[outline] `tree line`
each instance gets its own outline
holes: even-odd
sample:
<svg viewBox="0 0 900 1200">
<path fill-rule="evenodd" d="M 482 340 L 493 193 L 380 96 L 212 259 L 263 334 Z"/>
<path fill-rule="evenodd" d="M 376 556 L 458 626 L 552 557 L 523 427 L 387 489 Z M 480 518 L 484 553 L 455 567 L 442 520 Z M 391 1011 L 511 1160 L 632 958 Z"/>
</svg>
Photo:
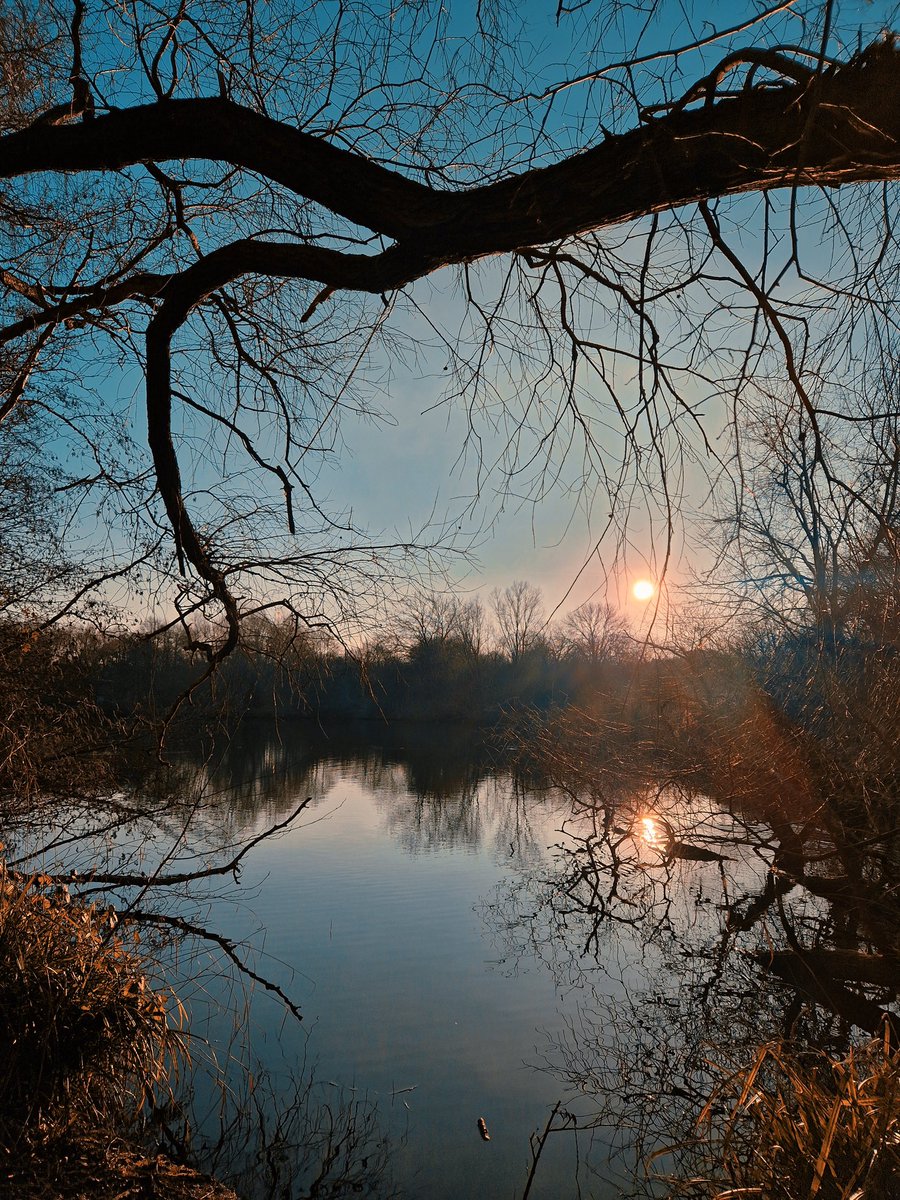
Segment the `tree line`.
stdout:
<svg viewBox="0 0 900 1200">
<path fill-rule="evenodd" d="M 526 707 L 544 709 L 586 694 L 633 663 L 642 652 L 625 616 L 608 602 L 589 601 L 557 620 L 549 620 L 541 590 L 523 580 L 492 591 L 489 600 L 428 591 L 398 608 L 377 633 L 353 647 L 343 645 L 332 633 L 280 615 L 259 614 L 245 621 L 240 647 L 222 664 L 196 704 L 215 705 L 234 716 L 279 714 L 337 718 L 496 721 L 506 712 Z M 94 637 L 91 652 L 97 702 L 106 711 L 165 713 L 197 681 L 197 661 L 182 631 L 172 630 L 161 636 Z"/>
<path fill-rule="evenodd" d="M 814 682 L 823 666 L 842 675 L 844 687 L 876 657 L 884 669 L 893 670 L 898 632 L 893 593 L 869 579 L 856 581 L 854 606 L 844 603 L 842 622 L 824 621 L 819 601 L 784 615 L 755 608 L 716 632 L 717 606 L 685 613 L 667 641 L 639 636 L 621 611 L 607 602 L 590 601 L 561 616 L 548 618 L 541 590 L 524 580 L 494 590 L 488 599 L 433 591 L 409 600 L 371 637 L 353 647 L 342 644 L 328 628 L 311 626 L 276 611 L 246 619 L 240 646 L 198 687 L 202 671 L 194 644 L 215 635 L 214 631 L 146 628 L 129 633 L 69 623 L 39 629 L 9 618 L 0 625 L 6 701 L 2 735 L 6 768 L 27 779 L 26 761 L 51 758 L 60 786 L 78 787 L 80 768 L 116 723 L 162 726 L 176 707 L 188 718 L 239 720 L 251 715 L 347 720 L 501 723 L 569 708 L 602 710 L 637 724 L 684 700 L 680 681 L 710 674 L 754 675 L 780 711 L 795 719 L 825 702 Z"/>
</svg>

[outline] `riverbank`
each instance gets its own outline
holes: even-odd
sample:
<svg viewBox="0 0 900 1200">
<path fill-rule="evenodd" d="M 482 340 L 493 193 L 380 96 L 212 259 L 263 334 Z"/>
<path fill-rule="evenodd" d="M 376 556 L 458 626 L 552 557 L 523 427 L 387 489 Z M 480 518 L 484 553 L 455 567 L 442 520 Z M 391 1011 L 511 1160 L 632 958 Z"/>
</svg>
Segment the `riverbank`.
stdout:
<svg viewBox="0 0 900 1200">
<path fill-rule="evenodd" d="M 139 1132 L 144 1114 L 172 1091 L 173 1081 L 186 1058 L 180 1006 L 172 996 L 152 987 L 148 973 L 150 961 L 132 932 L 126 944 L 112 911 L 73 901 L 46 876 L 23 876 L 0 865 L 0 1195 L 24 1200 L 124 1200 L 165 1196 L 169 1200 L 237 1200 L 233 1192 L 196 1170 L 176 1163 L 141 1144 Z"/>
<path fill-rule="evenodd" d="M 239 1200 L 235 1192 L 193 1168 L 175 1163 L 163 1155 L 152 1155 L 112 1131 L 98 1131 L 87 1135 L 67 1138 L 53 1146 L 52 1151 L 27 1155 L 3 1153 L 0 1171 L 0 1195 L 19 1200 L 129 1200 Z"/>
</svg>

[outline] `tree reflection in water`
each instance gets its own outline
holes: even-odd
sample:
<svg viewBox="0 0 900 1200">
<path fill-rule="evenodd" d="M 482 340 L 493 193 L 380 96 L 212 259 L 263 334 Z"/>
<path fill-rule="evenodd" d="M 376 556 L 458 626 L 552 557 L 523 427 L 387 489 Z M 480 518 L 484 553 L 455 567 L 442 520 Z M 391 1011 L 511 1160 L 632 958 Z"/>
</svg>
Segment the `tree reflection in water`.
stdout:
<svg viewBox="0 0 900 1200">
<path fill-rule="evenodd" d="M 897 998 L 900 981 L 894 740 L 863 733 L 846 715 L 852 699 L 844 686 L 840 704 L 817 706 L 814 721 L 788 723 L 760 689 L 723 669 L 654 696 L 655 720 L 647 719 L 646 697 L 617 724 L 575 711 L 527 734 L 528 753 L 512 775 L 467 732 L 430 739 L 396 726 L 362 749 L 357 730 L 330 731 L 328 739 L 250 740 L 252 754 L 237 740 L 215 770 L 216 781 L 229 780 L 228 821 L 278 817 L 287 795 L 328 791 L 326 773 L 351 765 L 380 800 L 387 828 L 412 853 L 493 842 L 495 852 L 517 864 L 514 882 L 483 907 L 508 963 L 533 956 L 546 963 L 561 991 L 579 990 L 580 1000 L 566 1035 L 548 1045 L 542 1066 L 559 1077 L 565 1090 L 547 1128 L 580 1138 L 582 1170 L 592 1169 L 587 1139 L 615 1128 L 624 1161 L 635 1168 L 635 1195 L 889 1198 L 897 1195 Z M 561 832 L 549 870 L 528 817 L 537 794 L 559 807 Z"/>
<path fill-rule="evenodd" d="M 605 1152 L 613 1128 L 636 1193 L 651 1196 L 877 1199 L 897 1196 L 898 1018 L 894 1010 L 900 982 L 896 740 L 884 733 L 897 726 L 889 692 L 874 692 L 865 723 L 847 718 L 855 699 L 845 685 L 809 719 L 785 719 L 758 685 L 707 665 L 688 686 L 685 674 L 642 696 L 616 723 L 576 711 L 529 733 L 514 772 L 468 730 L 428 738 L 396 726 L 362 746 L 357 731 L 246 731 L 215 753 L 193 754 L 174 790 L 203 793 L 206 803 L 191 814 L 191 854 L 242 845 L 259 829 L 285 820 L 302 796 L 324 797 L 346 767 L 374 793 L 391 835 L 412 853 L 489 844 L 512 878 L 483 908 L 508 970 L 534 956 L 551 970 L 559 991 L 580 997 L 564 1035 L 547 1042 L 542 1066 L 560 1079 L 560 1101 L 533 1142 L 534 1169 L 521 1177 L 540 1190 L 543 1143 L 561 1131 L 577 1139 L 582 1172 L 592 1170 L 589 1140 L 598 1137 L 597 1194 L 610 1195 Z M 225 1154 L 265 1167 L 245 1188 L 265 1195 L 276 1173 L 296 1179 L 329 1158 L 335 1140 L 352 1152 L 329 1179 L 335 1195 L 348 1182 L 390 1191 L 389 1154 L 371 1106 L 327 1095 L 303 1073 L 296 1107 L 265 1098 L 265 1088 L 255 1082 L 204 1158 Z M 115 870 L 147 869 L 147 842 L 120 838 L 107 846 Z M 199 911 L 216 897 L 194 891 L 170 900 L 173 913 Z M 548 802 L 562 827 L 548 865 L 543 832 Z M 173 809 L 171 839 L 183 838 L 181 819 Z M 254 1129 L 264 1126 L 270 1133 L 257 1145 Z M 131 865 L 128 844 L 145 857 Z"/>
<path fill-rule="evenodd" d="M 616 1128 L 622 1149 L 636 1166 L 635 1194 L 704 1197 L 887 1199 L 900 1195 L 900 1017 L 894 1009 L 900 988 L 900 916 L 896 702 L 878 665 L 855 666 L 852 687 L 832 663 L 807 678 L 807 706 L 789 723 L 763 689 L 720 662 L 692 676 L 684 670 L 656 696 L 655 733 L 641 702 L 615 726 L 594 714 L 569 712 L 527 736 L 528 755 L 572 801 L 551 872 L 523 872 L 487 912 L 511 953 L 536 955 L 550 967 L 560 988 L 580 988 L 581 999 L 567 1035 L 548 1046 L 545 1065 L 565 1083 L 564 1103 L 581 1129 Z M 873 711 L 862 684 L 875 688 L 889 704 Z"/>
<path fill-rule="evenodd" d="M 334 1200 L 357 1194 L 386 1200 L 400 1193 L 393 1177 L 394 1157 L 404 1141 L 403 1131 L 385 1132 L 376 1100 L 358 1089 L 319 1078 L 312 1063 L 286 1055 L 275 1064 L 261 1065 L 253 1044 L 261 1026 L 249 1013 L 267 1006 L 268 1021 L 279 1030 L 302 1014 L 292 998 L 295 970 L 264 955 L 261 931 L 249 928 L 239 883 L 242 869 L 260 843 L 273 841 L 296 824 L 313 801 L 302 797 L 327 793 L 340 769 L 340 758 L 326 753 L 324 739 L 288 737 L 269 726 L 244 729 L 218 742 L 196 735 L 185 748 L 169 747 L 170 761 L 147 768 L 142 758 L 122 791 L 98 801 L 4 815 L 3 832 L 7 856 L 3 879 L 38 889 L 39 903 L 49 911 L 107 913 L 103 927 L 142 948 L 140 988 L 149 994 L 175 986 L 190 1026 L 182 1035 L 189 1046 L 181 1073 L 174 1064 L 166 1085 L 137 1103 L 141 1119 L 115 1134 L 133 1138 L 135 1160 L 161 1152 L 175 1175 L 188 1162 L 235 1187 L 244 1200 L 301 1197 Z M 112 1011 L 85 1011 L 106 1025 Z M 76 1171 L 95 1171 L 89 1159 L 81 1157 Z M 145 1181 L 155 1196 L 165 1184 Z M 63 975 L 56 961 L 48 974 Z"/>
</svg>

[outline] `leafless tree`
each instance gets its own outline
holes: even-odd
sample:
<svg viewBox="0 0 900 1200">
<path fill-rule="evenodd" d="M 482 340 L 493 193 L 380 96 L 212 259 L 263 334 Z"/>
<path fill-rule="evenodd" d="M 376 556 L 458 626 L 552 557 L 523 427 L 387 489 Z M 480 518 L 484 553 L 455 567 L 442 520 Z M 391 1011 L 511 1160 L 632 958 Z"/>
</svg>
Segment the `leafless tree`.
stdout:
<svg viewBox="0 0 900 1200">
<path fill-rule="evenodd" d="M 745 488 L 734 507 L 722 518 L 725 570 L 719 571 L 732 596 L 741 595 L 780 629 L 815 630 L 826 645 L 853 633 L 880 644 L 894 640 L 897 631 L 896 587 L 900 566 L 900 510 L 897 505 L 900 482 L 900 432 L 891 381 L 884 396 L 848 397 L 844 420 L 824 415 L 820 418 L 819 441 L 827 449 L 828 470 L 824 466 L 805 422 L 787 426 L 774 410 L 759 418 L 745 443 L 744 470 Z"/>
<path fill-rule="evenodd" d="M 540 589 L 524 581 L 515 581 L 504 589 L 494 589 L 491 598 L 497 622 L 499 648 L 512 662 L 516 662 L 539 643 L 545 623 L 542 594 Z"/>
<path fill-rule="evenodd" d="M 424 595 L 409 600 L 400 613 L 396 622 L 401 641 L 411 648 L 445 644 L 458 635 L 459 606 L 455 597 L 445 593 L 429 592 Z"/>
<path fill-rule="evenodd" d="M 640 495 L 670 531 L 686 485 L 681 468 L 700 458 L 708 475 L 736 469 L 735 449 L 711 441 L 720 419 L 749 412 L 776 378 L 790 382 L 783 413 L 805 421 L 822 472 L 831 472 L 819 409 L 894 338 L 894 181 L 900 171 L 900 55 L 883 31 L 896 21 L 891 4 L 873 4 L 858 23 L 831 0 L 781 0 L 720 21 L 663 0 L 637 11 L 611 0 L 538 9 L 475 6 L 468 28 L 443 5 L 253 3 L 50 0 L 39 8 L 8 0 L 0 14 L 0 138 L 3 427 L 45 416 L 75 453 L 67 494 L 116 532 L 89 547 L 98 588 L 129 577 L 142 589 L 170 575 L 180 621 L 210 614 L 222 634 L 192 641 L 213 666 L 237 644 L 241 617 L 279 594 L 312 625 L 347 619 L 391 578 L 443 543 L 442 528 L 372 538 L 324 501 L 319 475 L 341 445 L 340 416 L 374 413 L 399 363 L 429 353 L 467 413 L 479 495 L 492 468 L 501 495 L 538 501 L 553 487 L 576 488 L 603 521 L 623 520 Z M 418 281 L 439 272 L 466 312 L 445 320 Z M 146 415 L 134 423 L 128 398 L 140 375 Z M 545 37 L 547 54 L 526 51 Z"/>
<path fill-rule="evenodd" d="M 576 655 L 594 664 L 620 656 L 628 647 L 628 620 L 622 613 L 609 603 L 588 602 L 566 615 L 562 623 L 562 631 L 565 645 L 569 653 Z"/>
<path fill-rule="evenodd" d="M 481 598 L 476 596 L 457 601 L 457 615 L 458 637 L 467 656 L 473 660 L 478 659 L 486 647 L 489 629 L 488 615 Z"/>
<path fill-rule="evenodd" d="M 484 647 L 486 640 L 487 615 L 483 604 L 479 597 L 462 598 L 451 594 L 432 592 L 408 601 L 399 613 L 396 624 L 400 640 L 409 648 L 436 645 L 446 646 L 454 642 L 469 658 L 477 659 Z"/>
</svg>

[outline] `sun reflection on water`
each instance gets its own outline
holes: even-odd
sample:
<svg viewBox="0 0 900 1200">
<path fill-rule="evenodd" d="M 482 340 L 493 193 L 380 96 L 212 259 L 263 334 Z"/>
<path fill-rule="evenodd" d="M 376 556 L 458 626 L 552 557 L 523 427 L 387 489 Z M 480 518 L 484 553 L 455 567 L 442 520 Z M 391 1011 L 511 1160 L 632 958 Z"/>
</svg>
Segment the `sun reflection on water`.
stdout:
<svg viewBox="0 0 900 1200">
<path fill-rule="evenodd" d="M 667 841 L 666 832 L 659 821 L 651 816 L 646 816 L 640 819 L 640 837 L 650 848 L 661 850 L 665 848 Z"/>
</svg>

